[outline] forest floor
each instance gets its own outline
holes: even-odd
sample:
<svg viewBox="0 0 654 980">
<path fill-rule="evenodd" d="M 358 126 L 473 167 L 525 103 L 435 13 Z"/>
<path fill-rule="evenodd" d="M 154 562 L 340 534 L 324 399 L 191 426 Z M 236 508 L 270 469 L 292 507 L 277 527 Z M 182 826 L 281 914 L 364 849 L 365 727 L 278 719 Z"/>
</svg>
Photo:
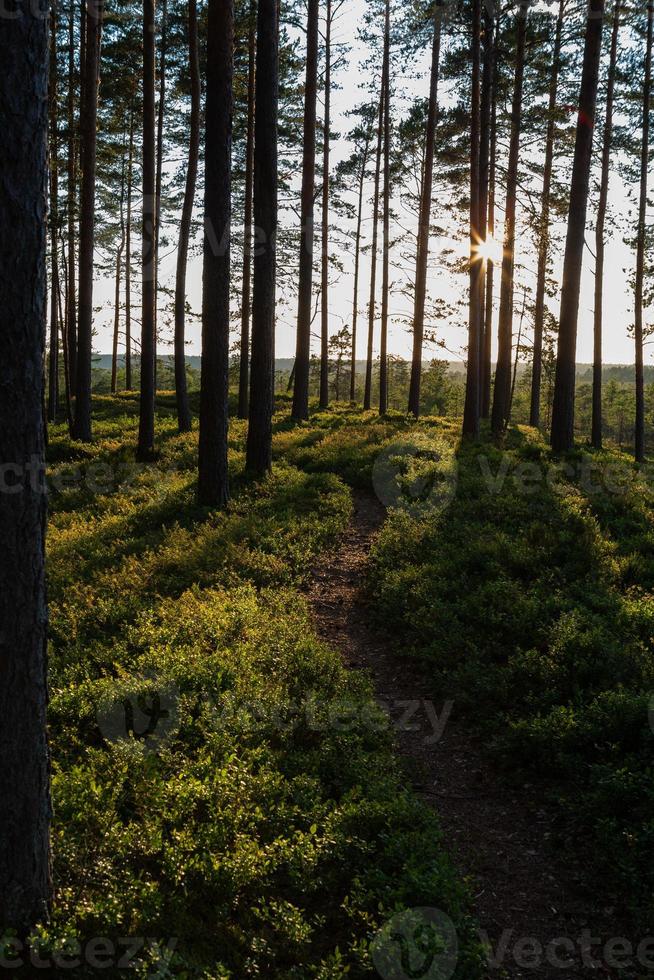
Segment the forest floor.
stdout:
<svg viewBox="0 0 654 980">
<path fill-rule="evenodd" d="M 399 753 L 412 791 L 437 811 L 451 856 L 470 889 L 481 938 L 488 951 L 487 977 L 526 978 L 616 977 L 624 975 L 607 965 L 601 951 L 619 935 L 628 935 L 614 908 L 605 907 L 604 897 L 584 888 L 583 869 L 558 853 L 551 842 L 556 815 L 535 782 L 510 786 L 495 766 L 469 720 L 459 717 L 455 704 L 442 692 L 435 703 L 434 678 L 428 664 L 404 654 L 392 636 L 375 626 L 365 590 L 366 568 L 372 543 L 385 520 L 386 510 L 372 494 L 357 493 L 352 523 L 338 546 L 315 567 L 308 593 L 318 633 L 331 646 L 339 650 L 347 666 L 371 675 L 378 701 L 393 721 Z"/>
</svg>

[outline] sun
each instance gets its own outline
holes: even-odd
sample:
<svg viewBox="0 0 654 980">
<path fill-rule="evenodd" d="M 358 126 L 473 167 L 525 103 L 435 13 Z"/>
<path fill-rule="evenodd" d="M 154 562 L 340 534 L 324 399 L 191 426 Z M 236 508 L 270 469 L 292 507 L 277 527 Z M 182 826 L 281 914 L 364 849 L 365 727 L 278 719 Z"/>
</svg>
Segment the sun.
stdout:
<svg viewBox="0 0 654 980">
<path fill-rule="evenodd" d="M 485 241 L 480 242 L 477 246 L 477 253 L 481 258 L 492 262 L 496 265 L 501 264 L 503 257 L 503 247 L 502 243 L 496 240 L 492 235 L 488 235 Z"/>
</svg>

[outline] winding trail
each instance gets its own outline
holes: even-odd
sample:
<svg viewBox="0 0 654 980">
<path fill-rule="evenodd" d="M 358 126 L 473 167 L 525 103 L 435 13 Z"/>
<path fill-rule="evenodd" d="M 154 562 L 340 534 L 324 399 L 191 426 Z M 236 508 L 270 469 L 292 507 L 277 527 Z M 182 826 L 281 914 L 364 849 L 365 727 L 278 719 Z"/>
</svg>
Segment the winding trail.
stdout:
<svg viewBox="0 0 654 980">
<path fill-rule="evenodd" d="M 372 627 L 362 587 L 371 544 L 385 517 L 385 510 L 375 497 L 360 494 L 355 497 L 355 511 L 351 525 L 336 551 L 326 556 L 314 572 L 308 591 L 318 633 L 326 642 L 340 650 L 349 667 L 369 672 L 379 701 L 391 711 L 397 733 L 397 748 L 413 790 L 438 812 L 451 857 L 472 891 L 476 919 L 491 948 L 487 978 L 553 978 L 618 977 L 618 972 L 608 967 L 602 946 L 613 937 L 630 935 L 618 923 L 609 896 L 584 893 L 580 871 L 550 843 L 555 814 L 542 803 L 542 790 L 527 783 L 511 789 L 501 782 L 468 720 L 461 720 L 445 693 L 435 700 L 434 683 L 427 667 L 414 658 L 406 657 L 391 637 Z M 543 952 L 535 951 L 530 939 L 536 940 Z M 590 944 L 589 937 L 602 939 L 600 944 Z M 504 936 L 505 948 L 497 947 Z"/>
</svg>

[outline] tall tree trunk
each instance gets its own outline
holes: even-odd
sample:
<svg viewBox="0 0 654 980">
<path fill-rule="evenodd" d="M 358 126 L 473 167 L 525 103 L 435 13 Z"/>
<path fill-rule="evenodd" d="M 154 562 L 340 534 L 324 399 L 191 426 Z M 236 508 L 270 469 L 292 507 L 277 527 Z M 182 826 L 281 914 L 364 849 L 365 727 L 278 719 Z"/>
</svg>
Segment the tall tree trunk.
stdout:
<svg viewBox="0 0 654 980">
<path fill-rule="evenodd" d="M 258 12 L 255 105 L 254 223 L 262 239 L 253 263 L 252 343 L 250 400 L 246 460 L 247 470 L 256 476 L 264 475 L 272 467 L 272 427 L 274 355 L 276 248 L 278 199 L 278 152 L 277 148 L 279 81 L 278 40 L 278 8 L 276 0 L 259 0 Z"/>
<path fill-rule="evenodd" d="M 372 394 L 373 347 L 376 306 L 376 291 L 378 247 L 379 209 L 381 178 L 381 171 L 385 93 L 385 77 L 382 71 L 380 94 L 376 158 L 373 213 L 373 228 L 371 254 L 370 297 L 369 301 L 367 352 L 363 410 L 371 410 Z"/>
<path fill-rule="evenodd" d="M 124 208 L 125 194 L 125 140 L 123 140 L 123 157 L 121 177 L 121 186 L 119 210 L 121 236 L 116 256 L 115 279 L 114 318 L 111 387 L 111 391 L 115 394 L 117 390 L 118 358 L 118 350 L 120 327 L 120 294 L 122 259 L 126 241 L 126 234 Z"/>
<path fill-rule="evenodd" d="M 229 498 L 228 461 L 228 399 L 229 367 L 231 185 L 234 25 L 234 0 L 209 0 L 205 150 L 205 224 L 203 290 L 198 496 L 200 504 L 224 508 Z"/>
<path fill-rule="evenodd" d="M 154 273 L 155 282 L 154 297 L 154 314 L 155 318 L 154 329 L 154 387 L 156 395 L 157 380 L 158 298 L 160 237 L 163 166 L 164 148 L 164 128 L 166 84 L 167 26 L 167 0 L 162 0 L 162 27 L 160 61 L 159 96 L 157 119 L 157 138 L 155 192 L 156 201 L 155 210 L 155 240 Z"/>
<path fill-rule="evenodd" d="M 75 14 L 74 0 L 70 0 L 69 27 L 68 80 L 67 124 L 68 128 L 67 191 L 67 215 L 68 235 L 66 315 L 68 382 L 68 402 L 76 388 L 77 332 L 76 289 L 76 230 L 75 226 L 77 190 L 76 163 L 77 154 L 75 114 L 75 40 L 74 36 Z"/>
<path fill-rule="evenodd" d="M 540 411 L 545 303 L 545 293 L 550 235 L 549 229 L 550 219 L 551 189 L 555 138 L 555 117 L 561 61 L 562 32 L 566 0 L 560 0 L 555 37 L 549 94 L 548 119 L 545 153 L 543 187 L 541 199 L 541 216 L 539 225 L 538 264 L 535 302 L 533 359 L 530 412 L 530 425 L 536 427 L 540 426 Z"/>
<path fill-rule="evenodd" d="M 91 408 L 93 302 L 95 218 L 96 155 L 97 143 L 97 111 L 100 57 L 100 45 L 103 11 L 103 0 L 87 4 L 85 40 L 86 56 L 83 73 L 83 92 L 81 126 L 82 158 L 82 175 L 80 213 L 79 272 L 79 313 L 77 355 L 75 420 L 74 437 L 87 443 L 92 439 Z"/>
<path fill-rule="evenodd" d="M 480 380 L 480 297 L 482 264 L 478 256 L 479 234 L 479 175 L 480 153 L 480 80 L 481 56 L 480 44 L 481 32 L 481 0 L 473 0 L 471 52 L 472 56 L 472 76 L 470 150 L 470 293 L 467 374 L 463 426 L 463 435 L 477 437 L 479 430 L 480 400 L 479 384 Z"/>
<path fill-rule="evenodd" d="M 156 212 L 155 142 L 155 0 L 143 0 L 143 140 L 142 163 L 143 199 L 142 232 L 142 324 L 140 370 L 140 417 L 137 455 L 140 461 L 150 460 L 154 453 L 154 412 L 155 390 L 154 366 L 155 350 L 155 291 L 156 285 L 155 264 Z"/>
<path fill-rule="evenodd" d="M 132 221 L 133 175 L 134 143 L 134 98 L 132 98 L 130 106 L 130 128 L 127 177 L 127 209 L 126 226 L 125 299 L 125 384 L 127 392 L 132 390 L 132 363 L 131 358 L 132 350 L 131 313 L 131 292 L 132 254 L 131 243 Z"/>
<path fill-rule="evenodd" d="M 518 11 L 515 78 L 513 95 L 511 129 L 508 166 L 504 231 L 504 243 L 498 331 L 498 352 L 491 423 L 492 431 L 497 435 L 502 433 L 508 423 L 511 386 L 513 328 L 516 205 L 521 128 L 527 18 L 527 6 L 523 4 Z"/>
<path fill-rule="evenodd" d="M 384 60 L 385 91 L 384 100 L 384 173 L 383 196 L 383 243 L 382 266 L 382 301 L 380 351 L 380 381 L 379 414 L 385 416 L 388 406 L 388 356 L 387 351 L 390 283 L 390 0 L 386 0 L 385 11 Z"/>
<path fill-rule="evenodd" d="M 324 125 L 322 207 L 321 217 L 322 225 L 321 276 L 321 354 L 319 404 L 322 410 L 329 406 L 329 208 L 330 186 L 330 136 L 331 114 L 331 48 L 332 0 L 326 0 L 325 63 Z"/>
<path fill-rule="evenodd" d="M 561 452 L 572 448 L 574 440 L 574 420 L 576 347 L 580 289 L 593 141 L 604 13 L 604 0 L 590 0 L 587 22 L 575 150 L 573 165 L 567 236 L 562 281 L 562 293 L 551 432 L 551 444 L 554 451 Z"/>
<path fill-rule="evenodd" d="M 57 8 L 54 0 L 51 9 L 49 101 L 50 105 L 50 145 L 49 154 L 50 176 L 50 195 L 49 206 L 51 266 L 50 301 L 50 335 L 48 391 L 48 408 L 47 417 L 50 422 L 56 421 L 58 407 L 59 367 L 59 322 L 58 313 L 59 285 L 58 236 L 59 213 L 58 206 L 58 125 L 57 110 L 58 88 L 57 53 Z"/>
<path fill-rule="evenodd" d="M 350 379 L 350 401 L 354 403 L 356 396 L 356 362 L 357 340 L 358 308 L 360 268 L 362 230 L 365 181 L 370 142 L 370 133 L 368 133 L 364 144 L 359 177 L 357 223 L 355 238 L 355 259 L 353 297 L 352 328 L 352 345 Z"/>
<path fill-rule="evenodd" d="M 611 154 L 613 135 L 613 108 L 621 7 L 621 0 L 615 0 L 610 58 L 608 71 L 606 107 L 603 142 L 602 165 L 596 229 L 595 301 L 594 312 L 594 349 L 593 372 L 591 444 L 598 449 L 602 449 L 602 343 L 604 264 L 605 246 L 604 236 L 609 185 Z"/>
<path fill-rule="evenodd" d="M 494 41 L 493 34 L 494 22 L 492 12 L 488 5 L 484 3 L 482 13 L 483 35 L 483 70 L 481 76 L 480 117 L 479 209 L 479 234 L 480 242 L 486 242 L 488 234 L 488 222 L 490 175 L 490 149 L 492 122 L 492 98 L 494 63 Z M 483 418 L 483 394 L 485 370 L 484 361 L 486 342 L 485 330 L 486 322 L 486 289 L 488 266 L 487 254 L 481 257 L 481 266 L 479 288 L 480 359 L 479 364 L 480 379 L 479 398 L 479 415 Z"/>
<path fill-rule="evenodd" d="M 189 155 L 184 199 L 181 217 L 177 258 L 175 302 L 175 346 L 174 357 L 177 413 L 179 432 L 191 431 L 191 416 L 188 397 L 186 369 L 185 338 L 186 284 L 189 243 L 197 179 L 200 139 L 200 112 L 201 90 L 198 45 L 198 33 L 196 0 L 188 0 L 189 63 L 191 82 L 191 109 Z"/>
<path fill-rule="evenodd" d="M 436 128 L 437 117 L 442 5 L 438 2 L 434 8 L 434 29 L 428 110 L 417 242 L 414 313 L 413 324 L 413 346 L 408 411 L 418 418 L 420 411 L 420 398 L 426 293 L 429 239 L 431 220 Z"/>
<path fill-rule="evenodd" d="M 243 274 L 241 304 L 241 327 L 238 413 L 239 419 L 246 419 L 248 414 L 249 357 L 250 337 L 252 247 L 253 175 L 254 167 L 254 124 L 255 102 L 256 34 L 256 0 L 250 0 L 250 7 L 248 37 L 248 93 L 246 150 L 244 229 L 243 264 Z"/>
<path fill-rule="evenodd" d="M 647 30 L 646 49 L 644 65 L 642 135 L 640 192 L 637 240 L 636 276 L 635 285 L 635 385 L 636 402 L 635 425 L 635 462 L 644 462 L 645 454 L 645 409 L 644 386 L 643 345 L 643 301 L 646 245 L 646 224 L 648 181 L 650 117 L 652 66 L 652 55 L 654 20 L 654 2 L 648 0 L 647 11 Z"/>
<path fill-rule="evenodd" d="M 47 620 L 44 547 L 46 512 L 43 407 L 44 386 L 43 365 L 47 303 L 46 282 L 48 91 L 48 21 L 40 8 L 25 3 L 10 17 L 5 17 L 0 34 L 0 215 L 0 330 L 3 339 L 2 380 L 0 387 L 0 459 L 6 464 L 0 513 L 0 536 L 3 552 L 0 568 L 0 889 L 0 923 L 24 939 L 34 926 L 47 920 L 50 892 L 49 827 L 51 817 L 46 719 L 47 696 L 46 653 Z"/>
<path fill-rule="evenodd" d="M 318 65 L 319 0 L 309 0 L 307 15 L 307 45 L 304 120 L 302 183 L 301 198 L 301 232 L 295 372 L 293 394 L 292 417 L 296 420 L 307 420 L 309 415 L 310 340 L 311 336 L 314 235 L 314 202 L 315 194 L 316 132 Z"/>
<path fill-rule="evenodd" d="M 500 30 L 500 13 L 498 12 L 495 22 L 495 29 L 491 44 L 492 70 L 489 135 L 489 157 L 486 238 L 494 238 L 495 223 L 496 171 L 497 141 L 497 100 L 498 78 L 498 46 Z M 491 403 L 492 347 L 494 280 L 494 260 L 489 256 L 486 261 L 485 289 L 483 331 L 483 340 L 481 356 L 481 399 L 480 412 L 481 418 L 488 419 L 490 415 Z M 487 20 L 486 30 L 490 30 Z"/>
</svg>

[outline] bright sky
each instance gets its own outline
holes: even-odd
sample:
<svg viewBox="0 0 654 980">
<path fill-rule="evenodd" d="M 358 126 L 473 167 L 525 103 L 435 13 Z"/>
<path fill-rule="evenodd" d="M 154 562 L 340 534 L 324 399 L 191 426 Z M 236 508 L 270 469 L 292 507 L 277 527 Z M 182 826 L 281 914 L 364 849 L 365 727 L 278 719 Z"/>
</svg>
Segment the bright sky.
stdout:
<svg viewBox="0 0 654 980">
<path fill-rule="evenodd" d="M 623 244 L 621 232 L 613 235 L 613 223 L 608 220 L 605 277 L 605 322 L 604 359 L 606 363 L 633 363 L 632 342 L 627 334 L 627 327 L 633 320 L 633 296 L 628 284 L 628 272 L 634 264 L 633 253 Z M 348 66 L 337 74 L 338 87 L 333 95 L 334 132 L 346 132 L 351 123 L 343 118 L 346 110 L 361 101 L 359 61 L 364 52 L 355 34 L 365 8 L 365 0 L 349 0 L 346 14 L 339 19 L 335 32 L 337 40 L 347 41 L 351 47 Z M 592 255 L 587 248 L 582 287 L 577 360 L 584 363 L 592 360 L 592 329 L 594 280 Z M 335 332 L 351 320 L 353 283 L 353 260 L 344 255 L 346 271 L 330 290 L 331 331 Z M 391 353 L 409 357 L 410 341 L 404 321 L 411 304 L 401 294 L 392 297 L 388 347 Z M 111 350 L 113 284 L 107 280 L 96 283 L 96 305 L 107 304 L 97 321 L 98 334 L 93 347 L 104 353 Z M 277 357 L 292 357 L 295 350 L 294 320 L 296 305 L 295 296 L 284 296 L 288 304 L 280 307 L 276 341 Z M 435 265 L 430 274 L 429 294 L 453 304 L 465 293 L 466 276 L 452 276 L 447 269 L 440 276 Z M 399 66 L 396 75 L 396 92 L 426 97 L 428 90 L 426 55 L 422 65 L 422 77 L 416 78 L 415 66 Z M 438 332 L 448 350 L 463 356 L 466 333 L 463 313 L 461 322 L 440 324 Z M 190 263 L 188 281 L 190 302 L 194 310 L 200 310 L 201 282 L 201 260 L 195 257 Z M 610 203 L 616 214 L 626 207 L 626 189 L 617 175 L 612 174 Z M 359 313 L 362 325 L 368 297 L 369 255 L 362 262 Z M 200 354 L 199 324 L 191 323 L 188 330 L 188 354 Z M 162 260 L 161 282 L 174 283 L 175 253 Z M 332 144 L 332 165 L 349 154 L 347 141 L 340 139 Z M 529 251 L 521 253 L 519 235 L 517 261 L 533 268 L 535 264 L 529 241 L 523 237 L 522 242 Z M 463 255 L 468 244 L 446 240 L 431 242 L 432 255 L 436 255 L 441 247 L 449 245 Z M 594 251 L 593 226 L 587 228 L 587 245 Z M 358 357 L 365 357 L 365 339 L 361 330 Z M 554 265 L 555 277 L 560 278 L 562 253 Z M 522 300 L 516 295 L 515 333 Z M 552 305 L 552 313 L 558 314 L 558 296 Z M 371 222 L 366 221 L 364 235 L 370 234 Z M 495 236 L 501 239 L 502 229 L 499 223 Z M 439 220 L 437 203 L 433 219 Z M 652 360 L 646 347 L 646 362 Z M 173 349 L 162 345 L 161 352 Z M 449 356 L 442 353 L 434 352 L 435 356 Z M 558 230 L 565 235 L 565 225 Z"/>
</svg>

